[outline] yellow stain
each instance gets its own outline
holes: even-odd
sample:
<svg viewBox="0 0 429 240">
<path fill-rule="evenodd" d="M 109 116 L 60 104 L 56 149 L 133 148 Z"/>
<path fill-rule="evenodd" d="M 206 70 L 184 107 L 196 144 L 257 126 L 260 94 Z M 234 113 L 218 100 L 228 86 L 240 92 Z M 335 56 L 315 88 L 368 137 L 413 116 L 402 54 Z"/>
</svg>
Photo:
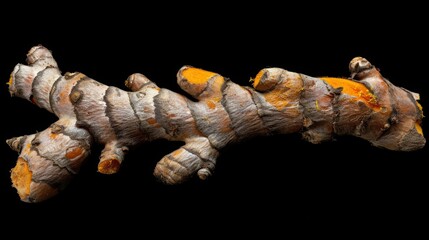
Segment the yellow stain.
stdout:
<svg viewBox="0 0 429 240">
<path fill-rule="evenodd" d="M 420 103 L 416 101 L 416 103 L 420 111 L 423 111 L 423 108 Z"/>
<path fill-rule="evenodd" d="M 266 71 L 262 70 L 260 71 L 259 71 L 253 80 L 253 87 L 256 88 L 265 72 Z"/>
<path fill-rule="evenodd" d="M 316 100 L 315 103 L 316 110 L 318 110 L 319 112 L 320 108 L 318 102 L 318 100 Z"/>
<path fill-rule="evenodd" d="M 183 151 L 183 149 L 181 148 L 177 149 L 179 150 L 174 151 L 171 155 L 172 157 L 177 158 Z"/>
<path fill-rule="evenodd" d="M 299 98 L 303 88 L 303 83 L 302 79 L 298 76 L 290 77 L 283 80 L 275 87 L 269 91 L 263 94 L 265 100 L 273 106 L 279 111 L 283 111 L 286 107 L 291 106 L 295 106 Z M 297 114 L 298 108 L 293 107 L 288 110 L 288 115 L 292 116 L 293 115 Z"/>
<path fill-rule="evenodd" d="M 352 81 L 348 79 L 342 78 L 322 77 L 321 79 L 323 80 L 334 88 L 343 88 L 342 93 L 352 96 L 356 96 L 356 100 L 359 100 L 363 102 L 370 107 L 377 111 L 381 110 L 381 106 L 379 105 L 377 101 L 376 96 L 371 93 L 364 84 L 358 82 Z"/>
<path fill-rule="evenodd" d="M 281 111 L 288 105 L 289 101 L 288 97 L 285 93 L 284 95 L 283 92 L 284 90 L 281 88 L 276 88 L 271 91 L 265 94 L 264 95 L 265 98 L 267 102 L 268 102 L 275 107 L 276 107 L 277 110 Z"/>
<path fill-rule="evenodd" d="M 216 104 L 212 101 L 211 100 L 207 100 L 206 102 L 206 106 L 207 105 L 209 109 L 215 109 L 216 108 Z"/>
<path fill-rule="evenodd" d="M 419 125 L 421 124 L 415 123 L 415 127 L 417 132 L 421 135 L 423 136 L 423 131 L 421 126 Z"/>
<path fill-rule="evenodd" d="M 10 86 L 11 85 L 13 84 L 13 77 L 11 73 L 9 80 L 6 84 Z"/>
<path fill-rule="evenodd" d="M 416 101 L 417 106 L 421 112 L 421 116 L 424 117 L 425 117 L 423 113 L 423 109 L 422 105 L 418 102 Z"/>
<path fill-rule="evenodd" d="M 28 154 L 31 152 L 31 145 L 32 147 L 31 143 L 27 143 L 25 147 L 22 152 L 23 153 L 27 155 Z"/>
<path fill-rule="evenodd" d="M 189 82 L 195 84 L 202 84 L 207 82 L 208 80 L 217 75 L 219 75 L 215 73 L 197 68 L 190 67 L 183 70 L 181 74 Z"/>
<path fill-rule="evenodd" d="M 51 138 L 49 139 L 53 139 L 53 140 L 57 138 L 58 136 L 58 134 L 54 133 L 50 133 L 49 137 Z"/>
<path fill-rule="evenodd" d="M 11 179 L 14 187 L 16 188 L 21 199 L 26 199 L 30 194 L 31 187 L 30 189 L 30 187 L 32 179 L 32 173 L 26 161 L 22 158 L 18 158 L 16 165 L 11 171 Z"/>
</svg>

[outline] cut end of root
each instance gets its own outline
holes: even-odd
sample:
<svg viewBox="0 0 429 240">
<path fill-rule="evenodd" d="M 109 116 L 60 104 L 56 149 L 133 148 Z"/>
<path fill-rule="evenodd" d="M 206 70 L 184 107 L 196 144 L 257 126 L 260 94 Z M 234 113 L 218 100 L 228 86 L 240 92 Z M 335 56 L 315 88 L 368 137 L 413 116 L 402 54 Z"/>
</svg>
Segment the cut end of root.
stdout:
<svg viewBox="0 0 429 240">
<path fill-rule="evenodd" d="M 258 91 L 263 92 L 272 90 L 277 84 L 281 82 L 287 72 L 286 70 L 278 68 L 266 68 L 259 71 L 253 80 L 253 87 Z"/>
<path fill-rule="evenodd" d="M 197 173 L 198 177 L 202 180 L 207 180 L 212 174 L 210 170 L 206 168 L 204 168 L 200 169 Z"/>
<path fill-rule="evenodd" d="M 190 67 L 186 67 L 188 68 L 184 68 L 181 73 L 182 77 L 186 79 L 189 83 L 196 84 L 203 84 L 205 83 L 213 77 L 217 75 L 216 73 L 204 70 L 198 68 Z"/>
<path fill-rule="evenodd" d="M 98 165 L 98 172 L 102 173 L 103 174 L 113 174 L 118 172 L 120 167 L 120 162 L 116 159 L 111 159 L 100 162 Z"/>
<path fill-rule="evenodd" d="M 369 69 L 373 68 L 373 65 L 366 59 L 362 57 L 356 57 L 352 59 L 349 64 L 349 71 L 353 74 L 351 75 L 356 74 Z"/>
<path fill-rule="evenodd" d="M 151 81 L 144 75 L 139 73 L 135 73 L 135 74 L 130 75 L 125 82 L 125 86 L 131 90 L 132 91 L 137 91 L 141 89 L 144 85 L 151 83 Z"/>
<path fill-rule="evenodd" d="M 265 72 L 266 71 L 262 70 L 260 71 L 259 71 L 253 80 L 253 86 L 256 90 L 257 88 L 257 87 L 259 84 L 261 80 L 261 79 L 265 73 Z"/>
<path fill-rule="evenodd" d="M 21 137 L 16 137 L 9 139 L 6 140 L 6 142 L 12 150 L 17 151 L 15 152 L 20 152 L 22 148 L 22 142 L 24 142 L 26 137 L 27 136 L 19 136 Z"/>
<path fill-rule="evenodd" d="M 334 88 L 342 88 L 342 93 L 352 96 L 354 96 L 357 101 L 361 101 L 376 111 L 380 111 L 381 107 L 377 102 L 376 96 L 372 94 L 369 90 L 364 84 L 357 82 L 349 80 L 350 79 L 341 78 L 323 77 L 321 79 Z"/>
<path fill-rule="evenodd" d="M 27 162 L 22 158 L 18 158 L 17 164 L 16 165 L 11 171 L 11 178 L 13 185 L 14 188 L 16 188 L 19 195 L 22 200 L 27 200 L 30 194 L 30 187 L 32 180 L 32 173 Z"/>
</svg>

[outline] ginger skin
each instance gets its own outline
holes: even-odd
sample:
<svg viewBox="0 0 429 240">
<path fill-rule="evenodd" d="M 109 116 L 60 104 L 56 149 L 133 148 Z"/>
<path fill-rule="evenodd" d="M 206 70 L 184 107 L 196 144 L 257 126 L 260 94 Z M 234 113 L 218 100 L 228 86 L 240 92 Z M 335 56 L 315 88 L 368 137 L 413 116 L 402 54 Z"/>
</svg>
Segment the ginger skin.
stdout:
<svg viewBox="0 0 429 240">
<path fill-rule="evenodd" d="M 263 68 L 253 80 L 253 88 L 240 86 L 216 73 L 189 66 L 182 67 L 176 75 L 179 87 L 196 99 L 189 99 L 182 95 L 160 87 L 143 75 L 136 73 L 127 78 L 124 85 L 132 91 L 125 91 L 119 88 L 105 85 L 77 72 L 62 75 L 50 51 L 41 45 L 31 48 L 27 55 L 27 65 L 17 64 L 8 83 L 10 94 L 27 100 L 55 114 L 59 120 L 46 129 L 35 134 L 12 138 L 6 141 L 11 148 L 19 153 L 17 164 L 11 171 L 11 178 L 21 200 L 27 202 L 39 202 L 50 198 L 62 190 L 78 171 L 91 151 L 91 145 L 95 142 L 105 145 L 100 155 L 98 171 L 104 174 L 113 174 L 118 171 L 126 153 L 131 149 L 145 142 L 161 139 L 185 142 L 180 148 L 164 156 L 156 165 L 154 175 L 167 184 L 179 184 L 194 176 L 204 180 L 212 175 L 221 149 L 228 145 L 252 137 L 274 134 L 302 133 L 303 138 L 315 144 L 331 140 L 336 135 L 350 135 L 365 139 L 375 146 L 395 151 L 412 151 L 421 149 L 426 143 L 421 126 L 423 114 L 418 94 L 395 86 L 382 76 L 374 66 L 361 56 L 352 59 L 349 66 L 351 78 L 312 77 L 278 68 Z"/>
</svg>

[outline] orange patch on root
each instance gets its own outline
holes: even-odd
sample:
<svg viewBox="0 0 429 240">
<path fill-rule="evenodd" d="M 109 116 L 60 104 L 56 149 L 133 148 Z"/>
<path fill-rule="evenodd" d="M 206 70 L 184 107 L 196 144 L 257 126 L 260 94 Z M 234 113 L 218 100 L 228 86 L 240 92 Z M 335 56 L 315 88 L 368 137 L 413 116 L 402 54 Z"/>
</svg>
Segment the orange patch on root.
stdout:
<svg viewBox="0 0 429 240">
<path fill-rule="evenodd" d="M 31 151 L 31 145 L 32 147 L 31 143 L 27 143 L 23 149 L 22 152 L 22 154 L 24 154 L 28 155 Z"/>
<path fill-rule="evenodd" d="M 257 88 L 258 84 L 259 84 L 261 79 L 265 72 L 266 71 L 262 70 L 260 71 L 259 71 L 253 80 L 253 87 L 256 88 Z"/>
<path fill-rule="evenodd" d="M 153 125 L 157 123 L 156 119 L 154 118 L 150 118 L 146 120 L 150 125 Z"/>
<path fill-rule="evenodd" d="M 417 106 L 421 112 L 422 110 L 423 112 L 423 108 L 422 105 L 418 102 L 416 101 Z"/>
<path fill-rule="evenodd" d="M 171 156 L 175 158 L 183 152 L 183 149 L 182 148 L 178 148 L 180 149 L 176 150 L 170 155 L 173 155 Z"/>
<path fill-rule="evenodd" d="M 98 165 L 98 172 L 105 174 L 113 174 L 118 172 L 120 167 L 120 162 L 116 159 L 110 159 L 100 162 Z"/>
<path fill-rule="evenodd" d="M 16 188 L 19 195 L 22 200 L 27 199 L 30 194 L 30 187 L 32 179 L 32 173 L 29 167 L 27 162 L 22 158 L 18 158 L 16 165 L 11 171 L 11 179 L 14 187 Z"/>
<path fill-rule="evenodd" d="M 375 95 L 373 95 L 370 91 L 364 84 L 357 82 L 349 80 L 349 79 L 340 78 L 322 77 L 324 78 L 320 78 L 323 80 L 334 88 L 343 88 L 342 93 L 352 96 L 354 96 L 356 101 L 362 101 L 368 106 L 377 111 L 381 110 L 381 106 L 378 103 Z"/>
<path fill-rule="evenodd" d="M 415 123 L 415 127 L 417 132 L 421 135 L 423 136 L 423 132 L 422 128 L 419 123 Z"/>
<path fill-rule="evenodd" d="M 59 97 L 60 98 L 59 101 L 61 105 L 65 105 L 69 104 L 70 99 L 69 96 L 70 94 L 69 89 L 66 88 L 64 89 L 60 92 Z"/>
<path fill-rule="evenodd" d="M 202 84 L 207 82 L 208 80 L 218 74 L 215 73 L 197 68 L 190 67 L 185 69 L 184 69 L 181 74 L 189 83 L 196 84 Z"/>
<path fill-rule="evenodd" d="M 8 83 L 7 81 L 7 85 L 9 85 L 9 86 L 13 84 L 13 77 L 11 73 Z"/>
<path fill-rule="evenodd" d="M 264 95 L 265 98 L 267 102 L 268 102 L 275 107 L 276 107 L 276 109 L 280 111 L 284 109 L 287 106 L 288 102 L 289 102 L 286 94 L 284 94 L 284 89 L 282 88 L 276 88 L 271 91 L 265 94 Z"/>
<path fill-rule="evenodd" d="M 421 116 L 422 117 L 424 117 L 423 110 L 423 109 L 422 105 L 418 102 L 416 100 L 416 104 L 419 110 L 420 110 Z"/>
<path fill-rule="evenodd" d="M 76 147 L 69 151 L 67 151 L 66 155 L 65 155 L 67 159 L 75 159 L 77 157 L 81 156 L 83 152 L 83 149 L 79 147 Z"/>
<path fill-rule="evenodd" d="M 216 106 L 216 104 L 211 100 L 207 100 L 206 103 L 209 109 L 214 109 Z"/>
</svg>

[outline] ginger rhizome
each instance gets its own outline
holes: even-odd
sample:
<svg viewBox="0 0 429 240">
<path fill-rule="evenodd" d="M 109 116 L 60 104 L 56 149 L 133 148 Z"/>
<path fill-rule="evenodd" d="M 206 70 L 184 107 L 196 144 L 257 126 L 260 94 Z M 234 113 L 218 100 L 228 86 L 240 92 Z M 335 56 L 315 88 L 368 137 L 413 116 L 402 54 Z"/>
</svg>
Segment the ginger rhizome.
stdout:
<svg viewBox="0 0 429 240">
<path fill-rule="evenodd" d="M 177 82 L 182 89 L 195 99 L 189 99 L 182 95 L 160 87 L 141 74 L 133 74 L 124 83 L 132 91 L 125 91 L 117 87 L 105 85 L 77 72 L 62 75 L 50 51 L 42 46 L 35 46 L 27 54 L 27 65 L 17 64 L 8 83 L 11 95 L 23 98 L 55 114 L 59 120 L 46 129 L 35 134 L 17 137 L 7 140 L 10 147 L 19 153 L 17 164 L 11 171 L 12 182 L 23 202 L 38 202 L 48 199 L 61 191 L 78 171 L 89 154 L 93 143 L 97 142 L 105 146 L 101 153 L 97 171 L 106 174 L 112 174 L 118 171 L 127 151 L 142 143 L 162 139 L 184 142 L 183 146 L 162 158 L 155 167 L 154 175 L 167 184 L 179 184 L 195 175 L 204 180 L 213 173 L 219 153 L 225 146 L 252 137 L 275 134 L 302 133 L 303 138 L 312 143 L 320 143 L 331 140 L 336 135 L 352 135 L 367 140 L 374 146 L 396 151 L 412 151 L 424 147 L 425 141 L 421 126 L 423 115 L 422 108 L 418 102 L 420 95 L 394 85 L 382 76 L 378 70 L 363 57 L 355 57 L 349 64 L 351 79 L 323 77 L 317 78 L 279 68 L 267 68 L 260 71 L 253 79 L 253 87 L 241 86 L 216 73 L 189 66 L 182 67 L 177 74 Z"/>
</svg>

